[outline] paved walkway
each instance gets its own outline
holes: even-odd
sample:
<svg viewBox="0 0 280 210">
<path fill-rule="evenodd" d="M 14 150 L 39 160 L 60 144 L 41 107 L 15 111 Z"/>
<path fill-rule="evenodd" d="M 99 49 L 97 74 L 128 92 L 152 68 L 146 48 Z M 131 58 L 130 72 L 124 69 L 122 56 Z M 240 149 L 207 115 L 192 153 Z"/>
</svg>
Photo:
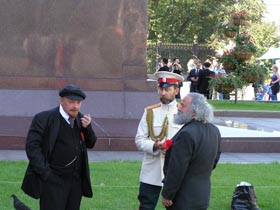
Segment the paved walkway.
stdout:
<svg viewBox="0 0 280 210">
<path fill-rule="evenodd" d="M 222 153 L 219 163 L 223 163 L 265 163 L 280 162 L 280 153 Z M 108 152 L 102 151 L 88 151 L 89 157 L 89 161 L 94 162 L 107 161 L 111 161 L 115 160 L 120 161 L 142 161 L 143 157 L 143 152 L 116 152 L 112 151 Z M 23 160 L 27 160 L 26 154 L 24 150 L 0 150 L 0 160 L 16 160 L 14 161 Z"/>
<path fill-rule="evenodd" d="M 240 117 L 216 117 L 215 119 L 215 123 L 220 129 L 221 133 L 223 137 L 280 137 L 280 119 L 278 118 L 260 118 Z"/>
</svg>

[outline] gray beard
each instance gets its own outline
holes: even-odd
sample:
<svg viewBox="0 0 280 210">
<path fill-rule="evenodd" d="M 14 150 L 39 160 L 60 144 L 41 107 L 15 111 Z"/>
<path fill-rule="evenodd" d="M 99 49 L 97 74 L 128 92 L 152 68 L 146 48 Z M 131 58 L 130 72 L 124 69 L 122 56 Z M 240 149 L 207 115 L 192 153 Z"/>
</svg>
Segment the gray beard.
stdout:
<svg viewBox="0 0 280 210">
<path fill-rule="evenodd" d="M 180 125 L 185 124 L 189 122 L 193 119 L 192 115 L 193 111 L 193 109 L 190 110 L 186 113 L 184 114 L 178 111 L 177 114 L 174 115 L 174 120 L 173 120 L 175 124 L 179 124 Z"/>
</svg>

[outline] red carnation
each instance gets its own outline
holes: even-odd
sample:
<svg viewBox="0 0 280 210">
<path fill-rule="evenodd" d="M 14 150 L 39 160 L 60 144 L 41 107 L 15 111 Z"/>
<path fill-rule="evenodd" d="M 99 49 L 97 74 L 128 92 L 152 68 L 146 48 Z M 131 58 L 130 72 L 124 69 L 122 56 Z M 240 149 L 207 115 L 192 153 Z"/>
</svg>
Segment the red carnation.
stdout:
<svg viewBox="0 0 280 210">
<path fill-rule="evenodd" d="M 84 141 L 85 140 L 83 132 L 79 133 L 81 134 L 81 140 Z"/>
<path fill-rule="evenodd" d="M 169 139 L 165 140 L 165 142 L 163 144 L 164 149 L 167 151 L 168 150 L 172 147 L 173 143 L 173 141 Z"/>
</svg>

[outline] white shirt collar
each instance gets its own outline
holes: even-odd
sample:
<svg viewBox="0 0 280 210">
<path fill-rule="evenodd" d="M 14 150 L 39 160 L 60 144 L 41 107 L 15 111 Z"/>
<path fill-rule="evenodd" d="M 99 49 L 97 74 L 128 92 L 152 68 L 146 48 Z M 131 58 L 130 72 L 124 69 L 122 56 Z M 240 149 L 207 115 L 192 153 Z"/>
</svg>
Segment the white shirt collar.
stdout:
<svg viewBox="0 0 280 210">
<path fill-rule="evenodd" d="M 59 111 L 62 116 L 66 121 L 69 125 L 70 124 L 69 120 L 67 119 L 69 119 L 69 115 L 66 113 L 60 103 L 59 110 Z"/>
<path fill-rule="evenodd" d="M 174 100 L 168 104 L 165 104 L 161 103 L 161 106 L 163 110 L 169 111 L 169 110 L 177 108 L 177 103 L 176 99 Z"/>
</svg>

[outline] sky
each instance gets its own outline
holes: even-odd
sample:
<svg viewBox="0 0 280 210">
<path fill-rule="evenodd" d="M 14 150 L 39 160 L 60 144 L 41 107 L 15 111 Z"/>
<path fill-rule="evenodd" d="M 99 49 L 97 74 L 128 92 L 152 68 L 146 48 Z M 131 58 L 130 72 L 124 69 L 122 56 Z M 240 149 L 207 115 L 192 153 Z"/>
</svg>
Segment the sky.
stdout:
<svg viewBox="0 0 280 210">
<path fill-rule="evenodd" d="M 265 14 L 265 19 L 272 21 L 274 21 L 279 28 L 280 24 L 280 1 L 278 0 L 264 0 L 265 5 L 266 3 L 267 10 L 267 14 Z"/>
<path fill-rule="evenodd" d="M 265 19 L 267 19 L 267 20 L 275 22 L 278 27 L 278 32 L 280 35 L 280 1 L 278 0 L 264 0 L 265 5 L 266 3 L 267 10 L 267 14 L 265 15 Z M 280 43 L 279 44 L 280 46 Z M 280 67 L 280 64 L 279 65 Z"/>
</svg>

